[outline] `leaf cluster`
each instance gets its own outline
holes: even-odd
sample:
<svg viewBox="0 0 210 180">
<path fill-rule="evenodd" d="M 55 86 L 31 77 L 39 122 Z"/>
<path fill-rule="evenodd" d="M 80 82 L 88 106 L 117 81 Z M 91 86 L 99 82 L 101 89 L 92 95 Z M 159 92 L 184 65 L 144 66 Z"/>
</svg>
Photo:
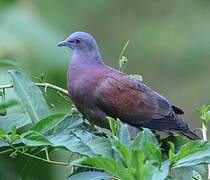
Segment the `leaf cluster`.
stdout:
<svg viewBox="0 0 210 180">
<path fill-rule="evenodd" d="M 18 97 L 18 100 L 4 102 L 0 105 L 0 109 L 7 109 L 15 105 L 21 105 L 24 111 L 16 113 L 8 113 L 0 117 L 0 154 L 9 153 L 10 157 L 14 158 L 20 154 L 48 163 L 74 167 L 67 179 L 72 180 L 78 179 L 82 180 L 93 179 L 111 179 L 134 180 L 171 179 L 175 178 L 180 179 L 194 179 L 196 178 L 205 179 L 205 170 L 204 165 L 210 163 L 210 142 L 201 140 L 191 142 L 179 136 L 171 136 L 164 139 L 159 139 L 148 129 L 144 129 L 138 133 L 133 139 L 130 135 L 128 125 L 124 124 L 109 117 L 106 117 L 110 124 L 110 130 L 106 130 L 99 128 L 92 128 L 82 117 L 78 112 L 74 110 L 70 114 L 56 113 L 51 113 L 42 91 L 27 77 L 21 72 L 12 69 L 9 73 L 13 82 L 14 89 Z M 58 162 L 50 159 L 50 151 L 56 150 L 72 152 L 76 158 L 72 160 L 64 162 Z M 39 156 L 40 152 L 45 152 L 46 157 Z"/>
</svg>

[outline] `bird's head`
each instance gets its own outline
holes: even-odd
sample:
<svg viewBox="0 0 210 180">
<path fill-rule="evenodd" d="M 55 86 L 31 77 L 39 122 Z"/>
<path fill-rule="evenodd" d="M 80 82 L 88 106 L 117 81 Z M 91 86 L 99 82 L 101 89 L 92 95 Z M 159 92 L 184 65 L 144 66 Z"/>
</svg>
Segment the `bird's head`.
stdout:
<svg viewBox="0 0 210 180">
<path fill-rule="evenodd" d="M 83 32 L 73 32 L 68 38 L 61 42 L 57 44 L 58 47 L 65 46 L 70 48 L 75 52 L 83 54 L 87 54 L 89 55 L 91 54 L 100 56 L 100 55 L 96 41 L 93 36 L 92 37 L 89 33 Z"/>
</svg>

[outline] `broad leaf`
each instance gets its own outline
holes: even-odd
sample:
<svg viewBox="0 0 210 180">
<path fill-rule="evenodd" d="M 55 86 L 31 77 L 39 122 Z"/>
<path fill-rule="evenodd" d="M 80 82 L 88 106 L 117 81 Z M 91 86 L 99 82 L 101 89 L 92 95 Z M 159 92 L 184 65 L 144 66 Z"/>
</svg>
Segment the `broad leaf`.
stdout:
<svg viewBox="0 0 210 180">
<path fill-rule="evenodd" d="M 0 129 L 0 140 L 5 140 L 7 136 L 7 134 L 1 127 Z"/>
<path fill-rule="evenodd" d="M 66 117 L 67 119 L 68 115 L 64 114 L 54 114 L 52 115 L 51 115 L 37 122 L 35 125 L 32 129 L 34 131 L 36 131 L 42 134 L 43 134 L 49 131 L 50 130 L 51 130 L 61 122 L 65 120 Z"/>
<path fill-rule="evenodd" d="M 13 113 L 15 114 L 11 114 L 3 117 L 0 116 L 0 127 L 4 129 L 7 133 L 10 132 L 12 127 L 15 126 L 16 126 L 17 129 L 25 126 L 31 123 L 31 120 L 29 115 L 25 114 L 17 113 Z"/>
<path fill-rule="evenodd" d="M 86 131 L 84 131 L 78 130 L 80 131 L 72 132 L 69 134 L 62 133 L 54 135 L 55 136 L 50 136 L 49 139 L 53 144 L 53 146 L 58 147 L 62 147 L 71 151 L 74 152 L 90 157 L 98 155 L 104 155 L 102 156 L 112 157 L 112 148 L 110 143 L 108 139 L 104 137 L 96 136 L 93 134 Z"/>
<path fill-rule="evenodd" d="M 40 120 L 48 116 L 49 114 L 49 109 L 42 93 L 40 89 L 32 82 L 22 73 L 18 71 L 14 70 L 10 70 L 9 72 L 12 78 L 14 87 L 15 90 L 20 99 L 23 106 L 28 113 L 31 117 L 32 121 L 35 122 Z"/>
<path fill-rule="evenodd" d="M 51 142 L 45 137 L 41 134 L 35 131 L 29 131 L 27 132 L 22 134 L 21 137 L 22 140 L 25 145 L 30 146 L 41 146 L 50 145 L 52 146 Z"/>
<path fill-rule="evenodd" d="M 0 67 L 11 66 L 16 66 L 17 64 L 15 62 L 8 59 L 0 59 Z"/>
<path fill-rule="evenodd" d="M 183 146 L 182 147 L 175 156 L 175 162 L 173 165 L 174 168 L 182 167 L 191 166 L 208 163 L 210 163 L 210 141 L 197 140 L 189 143 Z"/>
<path fill-rule="evenodd" d="M 111 144 L 108 138 L 97 136 L 93 134 L 86 131 L 82 131 L 81 130 L 74 132 L 74 133 L 76 137 L 77 137 L 92 150 L 93 153 L 97 155 L 100 155 L 108 157 L 112 157 L 112 155 L 113 153 Z"/>
<path fill-rule="evenodd" d="M 144 149 L 143 147 L 144 151 L 145 155 L 146 153 L 147 159 L 149 159 L 153 161 L 158 164 L 159 167 L 161 164 L 161 152 L 159 146 L 156 145 L 148 141 L 146 141 L 145 144 Z"/>
<path fill-rule="evenodd" d="M 186 138 L 182 136 L 169 136 L 163 139 L 161 139 L 161 148 L 162 148 L 167 151 L 168 151 L 170 147 L 169 148 L 170 144 L 167 142 L 172 142 L 174 145 L 174 151 L 172 152 L 176 152 L 174 153 L 178 152 L 178 151 L 181 147 L 189 142 L 190 141 Z"/>
<path fill-rule="evenodd" d="M 75 174 L 67 178 L 69 179 L 66 180 L 103 180 L 101 179 L 105 180 L 109 180 L 112 179 L 112 175 L 111 177 L 108 173 L 97 171 L 89 171 L 87 172 L 83 172 Z"/>
<path fill-rule="evenodd" d="M 128 148 L 130 147 L 130 143 L 132 143 L 130 141 L 130 137 L 129 133 L 128 126 L 127 124 L 121 124 L 118 134 L 119 141 L 123 144 Z"/>
<path fill-rule="evenodd" d="M 129 167 L 130 166 L 131 154 L 129 150 L 130 149 L 125 148 L 127 147 L 119 141 L 117 140 L 116 142 L 117 148 L 122 156 L 122 157 L 126 163 L 127 166 Z"/>
<path fill-rule="evenodd" d="M 6 141 L 1 140 L 1 137 L 0 140 L 0 147 L 5 147 L 9 146 L 8 143 L 4 142 Z"/>
<path fill-rule="evenodd" d="M 83 121 L 82 117 L 78 115 L 70 115 L 72 116 L 68 116 L 63 120 L 65 121 L 61 121 L 57 126 L 56 125 L 53 131 L 53 134 L 63 133 L 64 134 L 66 133 L 67 134 L 71 131 L 78 129 L 82 127 Z"/>
<path fill-rule="evenodd" d="M 187 180 L 185 179 L 194 180 L 203 180 L 207 178 L 202 178 L 202 174 L 200 174 L 200 172 L 195 170 L 194 167 L 183 167 L 181 168 L 176 168 L 175 171 L 176 179 L 181 180 Z"/>
<path fill-rule="evenodd" d="M 148 129 L 144 128 L 143 131 L 140 132 L 133 141 L 132 147 L 134 148 L 132 149 L 140 149 L 144 147 L 145 143 L 145 142 L 149 141 L 148 142 L 152 143 L 158 147 L 159 147 L 159 144 L 153 133 Z"/>
<path fill-rule="evenodd" d="M 0 110 L 8 108 L 13 106 L 18 105 L 18 101 L 14 100 L 10 100 L 5 103 L 0 104 Z"/>
<path fill-rule="evenodd" d="M 152 161 L 146 161 L 146 157 L 144 151 L 142 150 L 133 150 L 132 153 L 132 164 L 134 168 L 134 174 L 136 179 L 149 180 L 154 180 L 158 179 L 159 180 L 163 180 L 167 177 L 169 168 L 169 162 L 167 161 L 163 162 L 161 166 L 162 167 L 156 166 L 154 165 Z"/>
<path fill-rule="evenodd" d="M 96 155 L 91 149 L 89 146 L 82 142 L 79 138 L 72 134 L 59 134 L 52 136 L 48 138 L 53 145 L 55 147 L 59 147 L 63 149 L 69 150 L 69 151 L 81 154 L 86 156 L 91 157 Z"/>
<path fill-rule="evenodd" d="M 158 167 L 153 165 L 152 163 L 148 163 L 147 165 L 146 163 L 145 172 L 145 176 L 144 180 L 165 180 L 168 174 L 169 168 L 169 163 L 167 163 L 161 166 L 161 168 Z"/>
<path fill-rule="evenodd" d="M 130 136 L 128 130 L 128 126 L 127 124 L 123 124 L 119 119 L 116 120 L 110 117 L 107 117 L 108 120 L 110 125 L 111 130 L 113 135 L 117 137 L 120 142 L 124 144 L 128 149 L 130 145 Z"/>
<path fill-rule="evenodd" d="M 82 163 L 87 165 L 91 165 L 95 167 L 103 169 L 108 172 L 117 177 L 123 180 L 134 180 L 134 178 L 132 174 L 130 173 L 129 172 L 126 168 L 119 164 L 115 161 L 106 157 L 91 157 L 93 158 L 89 158 L 83 161 L 82 162 Z"/>
</svg>

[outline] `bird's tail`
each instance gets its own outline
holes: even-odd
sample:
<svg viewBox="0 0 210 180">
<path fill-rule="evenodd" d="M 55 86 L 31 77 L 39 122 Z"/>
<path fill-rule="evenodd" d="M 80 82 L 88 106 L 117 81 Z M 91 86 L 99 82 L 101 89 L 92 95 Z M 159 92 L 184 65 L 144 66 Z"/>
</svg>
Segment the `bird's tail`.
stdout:
<svg viewBox="0 0 210 180">
<path fill-rule="evenodd" d="M 197 140 L 202 139 L 190 130 L 188 131 L 182 132 L 180 133 L 192 140 Z"/>
</svg>

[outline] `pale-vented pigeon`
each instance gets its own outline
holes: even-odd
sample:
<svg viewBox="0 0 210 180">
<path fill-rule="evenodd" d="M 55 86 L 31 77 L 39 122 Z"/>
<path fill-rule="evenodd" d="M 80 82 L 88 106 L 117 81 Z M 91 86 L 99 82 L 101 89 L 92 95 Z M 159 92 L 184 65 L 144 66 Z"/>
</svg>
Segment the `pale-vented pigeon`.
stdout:
<svg viewBox="0 0 210 180">
<path fill-rule="evenodd" d="M 183 114 L 182 110 L 170 104 L 169 101 L 146 85 L 139 81 L 135 80 L 128 75 L 110 67 L 104 64 L 95 39 L 88 33 L 84 32 L 76 32 L 72 34 L 65 40 L 59 43 L 58 46 L 66 46 L 72 49 L 72 56 L 68 71 L 68 91 L 71 99 L 79 111 L 89 120 L 95 124 L 102 127 L 108 128 L 109 125 L 105 117 L 109 116 L 117 119 L 118 117 L 121 121 L 138 128 L 145 127 L 154 130 L 180 133 L 191 139 L 198 139 L 199 137 L 190 130 L 189 127 L 177 114 Z"/>
</svg>

